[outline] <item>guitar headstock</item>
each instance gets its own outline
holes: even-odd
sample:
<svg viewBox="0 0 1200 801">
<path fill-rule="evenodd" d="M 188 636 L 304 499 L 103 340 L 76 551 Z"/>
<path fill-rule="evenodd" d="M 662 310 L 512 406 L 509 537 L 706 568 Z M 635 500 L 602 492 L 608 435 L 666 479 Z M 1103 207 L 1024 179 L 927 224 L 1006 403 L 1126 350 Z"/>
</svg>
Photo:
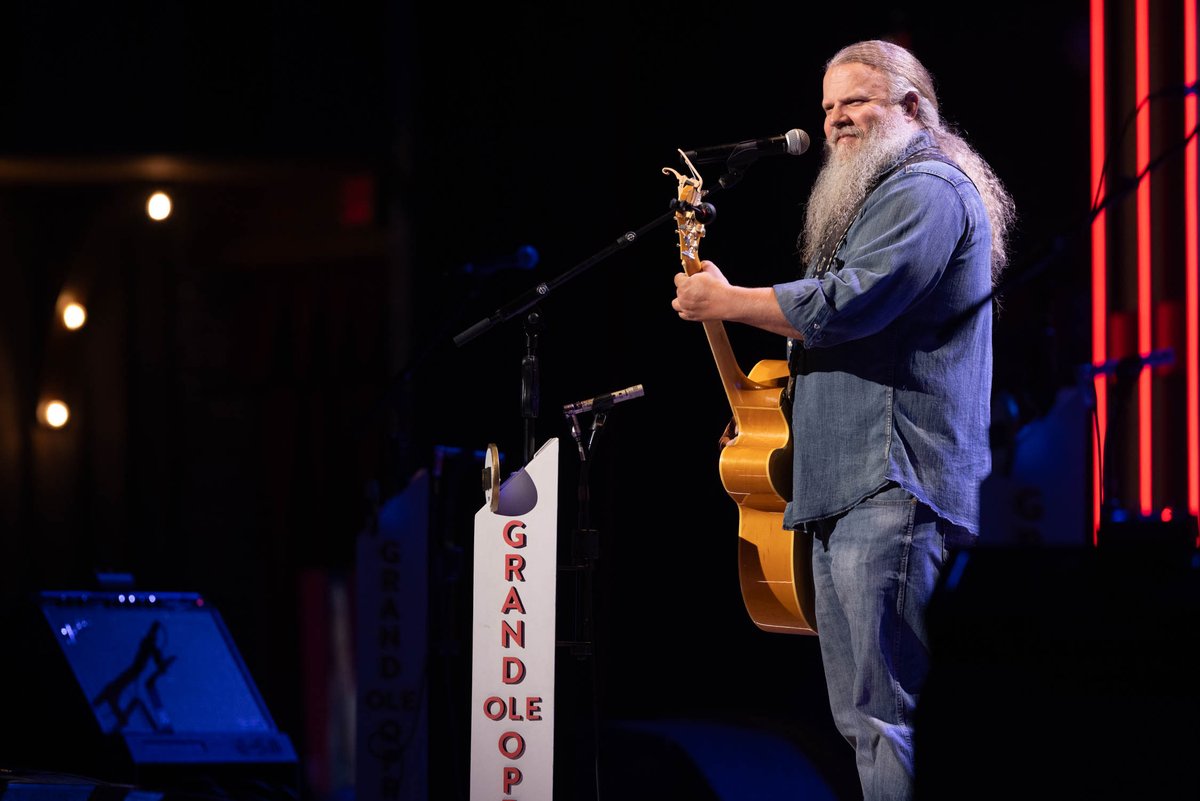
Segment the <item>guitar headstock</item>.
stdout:
<svg viewBox="0 0 1200 801">
<path fill-rule="evenodd" d="M 680 149 L 680 156 L 687 165 L 691 174 L 687 176 L 672 168 L 666 167 L 661 172 L 676 176 L 678 184 L 676 200 L 674 204 L 682 266 L 686 274 L 690 275 L 700 271 L 698 250 L 699 242 L 705 232 L 704 224 L 697 215 L 704 194 L 703 187 L 703 180 L 686 154 Z"/>
</svg>

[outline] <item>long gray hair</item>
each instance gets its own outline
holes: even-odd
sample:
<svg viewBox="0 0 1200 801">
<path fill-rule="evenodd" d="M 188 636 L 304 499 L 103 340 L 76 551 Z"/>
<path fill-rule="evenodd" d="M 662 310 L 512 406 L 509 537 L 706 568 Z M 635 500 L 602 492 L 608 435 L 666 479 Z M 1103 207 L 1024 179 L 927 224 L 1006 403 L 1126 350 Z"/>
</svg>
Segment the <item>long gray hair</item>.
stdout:
<svg viewBox="0 0 1200 801">
<path fill-rule="evenodd" d="M 979 190 L 991 223 L 992 233 L 992 281 L 995 286 L 1008 261 L 1009 234 L 1016 219 L 1015 205 L 1012 198 L 1002 182 L 983 158 L 959 133 L 941 119 L 932 76 L 910 51 L 896 44 L 881 40 L 867 40 L 843 47 L 826 63 L 826 69 L 849 63 L 859 63 L 879 70 L 887 77 L 891 93 L 890 101 L 900 103 L 909 92 L 915 92 L 919 98 L 917 117 L 920 124 L 930 132 L 935 142 L 944 154 L 959 166 Z"/>
</svg>

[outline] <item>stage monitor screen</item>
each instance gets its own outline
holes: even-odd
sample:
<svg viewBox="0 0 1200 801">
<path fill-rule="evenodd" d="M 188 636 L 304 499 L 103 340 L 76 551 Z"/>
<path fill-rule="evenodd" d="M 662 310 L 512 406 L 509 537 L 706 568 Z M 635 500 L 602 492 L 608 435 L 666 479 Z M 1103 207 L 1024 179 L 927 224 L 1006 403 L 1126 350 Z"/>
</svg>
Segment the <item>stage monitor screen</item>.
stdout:
<svg viewBox="0 0 1200 801">
<path fill-rule="evenodd" d="M 40 608 L 103 733 L 140 734 L 273 732 L 277 730 L 219 614 L 198 593 L 84 592 L 41 592 Z"/>
</svg>

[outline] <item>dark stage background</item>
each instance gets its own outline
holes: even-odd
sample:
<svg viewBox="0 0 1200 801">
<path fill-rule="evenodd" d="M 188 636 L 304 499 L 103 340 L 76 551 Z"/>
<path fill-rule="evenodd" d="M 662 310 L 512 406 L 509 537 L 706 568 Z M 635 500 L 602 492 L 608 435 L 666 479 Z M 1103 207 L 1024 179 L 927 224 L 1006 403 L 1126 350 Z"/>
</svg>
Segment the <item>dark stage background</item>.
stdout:
<svg viewBox="0 0 1200 801">
<path fill-rule="evenodd" d="M 736 283 L 761 286 L 791 275 L 803 203 L 820 163 L 822 62 L 845 42 L 885 36 L 911 46 L 938 79 L 943 115 L 965 132 L 1014 192 L 1020 217 L 1011 274 L 1024 279 L 1005 293 L 996 332 L 996 382 L 1003 434 L 1046 416 L 1089 352 L 1087 250 L 1048 251 L 1078 231 L 1088 209 L 1087 3 L 982 6 L 944 18 L 925 2 L 882 6 L 570 4 L 550 8 L 302 2 L 229 6 L 139 3 L 7 8 L 0 23 L 0 575 L 10 607 L 31 590 L 93 587 L 96 571 L 130 572 L 141 587 L 202 592 L 220 609 L 271 711 L 305 758 L 305 794 L 329 798 L 348 785 L 336 657 L 355 574 L 354 546 L 376 499 L 389 499 L 420 469 L 434 471 L 431 753 L 443 797 L 465 797 L 466 753 L 469 588 L 464 585 L 484 447 L 497 443 L 506 475 L 524 462 L 521 368 L 528 347 L 521 314 L 458 347 L 453 336 L 610 248 L 615 252 L 555 288 L 539 305 L 537 443 L 561 437 L 563 543 L 576 523 L 579 463 L 561 405 L 640 383 L 645 396 L 613 408 L 592 457 L 590 522 L 600 533 L 598 665 L 605 717 L 735 719 L 796 738 L 837 788 L 853 787 L 852 755 L 831 729 L 815 639 L 762 634 L 745 615 L 736 581 L 736 509 L 717 476 L 717 442 L 729 413 L 701 327 L 680 322 L 669 307 L 678 260 L 673 224 L 649 228 L 632 246 L 615 249 L 617 238 L 662 218 L 675 194 L 676 150 L 804 130 L 815 140 L 808 154 L 759 161 L 736 186 L 712 197 L 718 211 L 701 248 Z M 68 432 L 37 429 L 32 410 L 49 385 L 74 391 L 76 415 Z M 87 295 L 93 321 L 69 342 L 53 326 L 53 308 L 64 286 Z M 743 365 L 783 355 L 778 339 L 729 328 Z M 175 217 L 157 226 L 139 216 L 146 191 L 163 185 L 176 193 Z M 500 262 L 524 245 L 537 249 L 537 266 L 482 275 L 463 267 Z M 1085 469 L 1082 452 L 1062 455 L 1067 472 Z"/>
</svg>

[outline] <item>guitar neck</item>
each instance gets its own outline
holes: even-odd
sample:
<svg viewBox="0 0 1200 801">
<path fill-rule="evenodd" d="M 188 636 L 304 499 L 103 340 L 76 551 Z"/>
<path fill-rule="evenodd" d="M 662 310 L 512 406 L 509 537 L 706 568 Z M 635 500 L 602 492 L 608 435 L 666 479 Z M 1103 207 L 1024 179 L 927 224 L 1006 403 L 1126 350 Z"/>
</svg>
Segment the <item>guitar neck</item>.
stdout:
<svg viewBox="0 0 1200 801">
<path fill-rule="evenodd" d="M 744 405 L 745 398 L 750 392 L 770 388 L 749 378 L 739 365 L 733 353 L 727 332 L 721 320 L 702 322 L 717 366 L 719 374 L 736 419 L 740 407 Z M 704 226 L 691 211 L 685 212 L 677 211 L 679 250 L 682 267 L 686 275 L 690 276 L 702 272 L 699 254 L 699 243 L 704 234 Z M 681 210 L 694 208 L 702 196 L 699 178 L 690 180 L 673 170 L 668 169 L 663 171 L 674 173 L 680 181 L 679 198 Z"/>
<path fill-rule="evenodd" d="M 748 390 L 762 388 L 744 373 L 734 356 L 726 328 L 721 321 L 706 321 L 702 323 L 723 385 L 732 408 L 736 410 L 742 403 L 743 394 Z"/>
<path fill-rule="evenodd" d="M 736 417 L 738 408 L 746 404 L 746 396 L 752 392 L 770 388 L 752 379 L 743 371 L 734 354 L 725 325 L 720 320 L 710 320 L 702 323 L 727 397 Z M 693 250 L 683 249 L 682 263 L 686 274 L 691 275 L 702 270 Z"/>
</svg>

